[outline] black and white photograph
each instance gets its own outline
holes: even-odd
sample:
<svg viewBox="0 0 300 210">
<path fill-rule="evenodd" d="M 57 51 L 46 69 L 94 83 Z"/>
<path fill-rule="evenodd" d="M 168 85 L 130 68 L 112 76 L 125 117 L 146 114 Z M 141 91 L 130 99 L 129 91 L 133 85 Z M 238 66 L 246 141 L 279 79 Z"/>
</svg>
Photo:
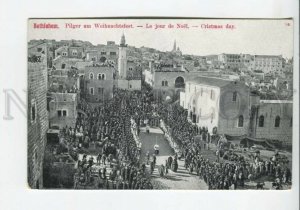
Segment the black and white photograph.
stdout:
<svg viewBox="0 0 300 210">
<path fill-rule="evenodd" d="M 1 120 L 0 157 L 1 161 L 0 188 L 0 209 L 7 210 L 83 210 L 154 210 L 199 210 L 299 210 L 299 11 L 299 0 L 209 0 L 163 0 L 141 1 L 137 0 L 83 1 L 78 0 L 68 1 L 5 0 L 0 3 L 1 50 L 0 57 Z"/>
<path fill-rule="evenodd" d="M 27 177 L 29 188 L 36 189 L 109 190 L 290 190 L 292 186 L 293 112 L 293 19 L 144 19 L 28 19 L 27 55 L 28 79 L 27 110 Z"/>
</svg>

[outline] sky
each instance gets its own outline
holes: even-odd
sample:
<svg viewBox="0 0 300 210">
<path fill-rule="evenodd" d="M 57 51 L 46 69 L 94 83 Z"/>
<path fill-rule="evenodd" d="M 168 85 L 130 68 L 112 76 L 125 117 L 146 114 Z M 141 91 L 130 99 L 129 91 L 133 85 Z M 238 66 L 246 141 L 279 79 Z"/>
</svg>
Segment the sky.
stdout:
<svg viewBox="0 0 300 210">
<path fill-rule="evenodd" d="M 285 58 L 291 58 L 293 55 L 293 21 L 288 19 L 274 20 L 266 20 L 254 19 L 250 20 L 244 19 L 150 19 L 39 19 L 32 19 L 28 21 L 28 41 L 32 39 L 45 39 L 66 40 L 71 39 L 89 41 L 93 44 L 106 44 L 107 41 L 114 41 L 119 44 L 121 36 L 124 32 L 126 39 L 126 43 L 131 46 L 139 47 L 144 46 L 154 48 L 163 51 L 168 51 L 172 50 L 175 39 L 183 54 L 204 55 L 227 53 L 237 53 L 268 55 L 281 55 Z M 120 28 L 116 29 L 94 28 L 95 23 L 100 24 L 132 24 L 133 28 Z M 34 29 L 33 24 L 45 23 L 58 24 L 59 29 Z M 80 25 L 80 28 L 66 28 L 66 24 Z M 206 25 L 222 26 L 222 29 L 209 28 L 205 28 Z M 188 28 L 177 28 L 177 24 L 188 24 Z M 161 25 L 165 25 L 165 28 L 154 29 L 156 24 Z M 91 28 L 82 28 L 87 24 L 91 25 Z M 227 23 L 235 28 L 226 28 Z M 168 28 L 168 24 L 172 24 L 175 28 Z"/>
</svg>

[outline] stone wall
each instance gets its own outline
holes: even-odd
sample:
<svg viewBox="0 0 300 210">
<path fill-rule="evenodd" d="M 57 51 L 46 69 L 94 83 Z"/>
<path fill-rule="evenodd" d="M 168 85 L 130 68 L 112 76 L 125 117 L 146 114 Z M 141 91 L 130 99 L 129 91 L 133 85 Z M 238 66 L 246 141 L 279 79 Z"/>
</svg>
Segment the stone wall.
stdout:
<svg viewBox="0 0 300 210">
<path fill-rule="evenodd" d="M 117 80 L 118 86 L 119 89 L 132 90 L 141 90 L 141 80 L 119 80 L 121 79 Z"/>
<path fill-rule="evenodd" d="M 28 183 L 31 188 L 42 188 L 43 184 L 42 176 L 43 164 L 44 151 L 46 142 L 46 134 L 48 127 L 47 98 L 46 100 L 47 88 L 47 68 L 46 55 L 43 55 L 40 62 L 28 62 L 28 115 L 27 119 L 28 133 L 28 146 L 27 150 L 28 166 Z M 30 51 L 34 49 L 29 49 Z"/>
<path fill-rule="evenodd" d="M 188 110 L 188 117 L 191 122 L 199 127 L 207 127 L 210 133 L 212 132 L 214 127 L 217 127 L 219 133 L 239 136 L 240 135 L 248 134 L 250 124 L 250 104 L 249 89 L 245 85 L 238 83 L 233 83 L 222 87 L 212 86 L 203 84 L 195 84 L 191 82 L 186 82 L 185 92 L 180 95 L 180 105 Z M 239 116 L 243 116 L 243 125 L 239 127 L 238 122 Z M 233 92 L 237 93 L 236 101 L 233 101 Z"/>
<path fill-rule="evenodd" d="M 153 80 L 151 87 L 152 86 L 154 90 L 155 97 L 159 100 L 164 100 L 169 97 L 175 100 L 179 100 L 180 95 L 179 97 L 180 92 L 184 91 L 185 85 L 188 81 L 195 78 L 195 77 L 204 76 L 212 76 L 216 74 L 214 72 L 204 71 L 190 71 L 192 72 L 186 71 L 155 71 L 153 74 Z M 175 86 L 175 81 L 180 77 L 182 77 L 184 81 L 184 86 Z M 152 75 L 147 72 L 147 82 L 149 85 L 149 77 L 152 77 Z M 167 81 L 167 85 L 163 85 L 163 81 Z"/>
<path fill-rule="evenodd" d="M 286 142 L 287 143 L 291 143 L 292 141 L 292 122 L 293 110 L 293 106 L 292 102 L 288 103 L 289 102 L 284 102 L 280 103 L 260 103 L 257 112 L 255 119 L 256 121 L 255 134 L 256 138 L 274 139 Z M 259 126 L 259 118 L 260 116 L 264 116 L 264 122 L 262 127 Z M 275 127 L 275 120 L 278 115 L 280 118 L 280 122 L 279 127 Z"/>
<path fill-rule="evenodd" d="M 53 93 L 52 96 L 53 100 L 49 102 L 49 123 L 51 127 L 56 126 L 60 128 L 62 128 L 66 126 L 71 127 L 75 127 L 77 116 L 77 94 L 75 93 Z M 64 95 L 68 96 L 65 101 L 61 100 L 58 99 L 62 97 L 55 97 L 58 95 Z M 62 113 L 64 111 L 66 111 L 66 116 L 63 116 Z M 61 116 L 58 115 L 58 111 L 62 112 L 61 113 Z"/>
<path fill-rule="evenodd" d="M 105 66 L 101 66 L 99 67 L 86 67 L 85 70 L 85 80 L 86 84 L 85 84 L 87 100 L 91 102 L 97 102 L 110 99 L 113 95 L 114 81 L 113 75 L 115 70 L 111 67 Z M 98 76 L 102 77 L 100 75 L 104 75 L 104 79 L 99 79 Z M 95 89 L 94 90 L 94 94 L 91 94 L 91 88 Z M 91 73 L 93 74 L 93 79 L 89 78 Z"/>
<path fill-rule="evenodd" d="M 224 88 L 222 88 L 220 100 L 219 114 L 218 133 L 222 134 L 235 135 L 233 136 L 247 135 L 249 134 L 250 122 L 250 93 L 248 88 L 244 85 L 238 83 L 236 84 L 233 83 L 232 85 L 229 85 Z M 238 124 L 239 116 L 243 116 L 243 126 L 239 127 Z M 237 94 L 236 101 L 233 101 L 233 94 L 235 91 Z"/>
<path fill-rule="evenodd" d="M 141 80 L 128 80 L 129 86 L 129 90 L 141 90 Z"/>
</svg>

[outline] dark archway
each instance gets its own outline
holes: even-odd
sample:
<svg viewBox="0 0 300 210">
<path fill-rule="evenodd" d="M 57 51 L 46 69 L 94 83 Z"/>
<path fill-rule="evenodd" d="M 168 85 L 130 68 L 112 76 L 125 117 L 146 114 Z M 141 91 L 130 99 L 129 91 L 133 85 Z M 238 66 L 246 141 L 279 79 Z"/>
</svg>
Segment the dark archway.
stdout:
<svg viewBox="0 0 300 210">
<path fill-rule="evenodd" d="M 175 83 L 175 88 L 184 88 L 185 86 L 184 78 L 180 76 L 176 78 Z"/>
<path fill-rule="evenodd" d="M 103 63 L 107 60 L 106 59 L 105 57 L 102 57 L 98 60 L 101 60 L 99 61 Z"/>
</svg>

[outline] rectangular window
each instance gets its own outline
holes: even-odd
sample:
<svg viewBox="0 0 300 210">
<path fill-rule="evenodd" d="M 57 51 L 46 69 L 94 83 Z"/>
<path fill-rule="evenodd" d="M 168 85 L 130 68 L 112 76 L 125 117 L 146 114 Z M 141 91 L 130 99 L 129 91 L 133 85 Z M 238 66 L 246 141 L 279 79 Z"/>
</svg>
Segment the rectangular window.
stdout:
<svg viewBox="0 0 300 210">
<path fill-rule="evenodd" d="M 116 52 L 110 52 L 110 55 L 116 55 Z"/>
<path fill-rule="evenodd" d="M 62 114 L 65 118 L 67 116 L 67 112 L 68 111 L 64 110 L 63 109 Z"/>
<path fill-rule="evenodd" d="M 60 117 L 62 116 L 62 111 L 61 110 L 57 110 L 57 114 L 59 118 Z"/>
<path fill-rule="evenodd" d="M 233 93 L 232 101 L 235 102 L 236 102 L 237 98 L 237 92 L 236 91 L 234 92 Z"/>
<path fill-rule="evenodd" d="M 101 52 L 101 55 L 106 55 L 106 52 Z"/>
</svg>

